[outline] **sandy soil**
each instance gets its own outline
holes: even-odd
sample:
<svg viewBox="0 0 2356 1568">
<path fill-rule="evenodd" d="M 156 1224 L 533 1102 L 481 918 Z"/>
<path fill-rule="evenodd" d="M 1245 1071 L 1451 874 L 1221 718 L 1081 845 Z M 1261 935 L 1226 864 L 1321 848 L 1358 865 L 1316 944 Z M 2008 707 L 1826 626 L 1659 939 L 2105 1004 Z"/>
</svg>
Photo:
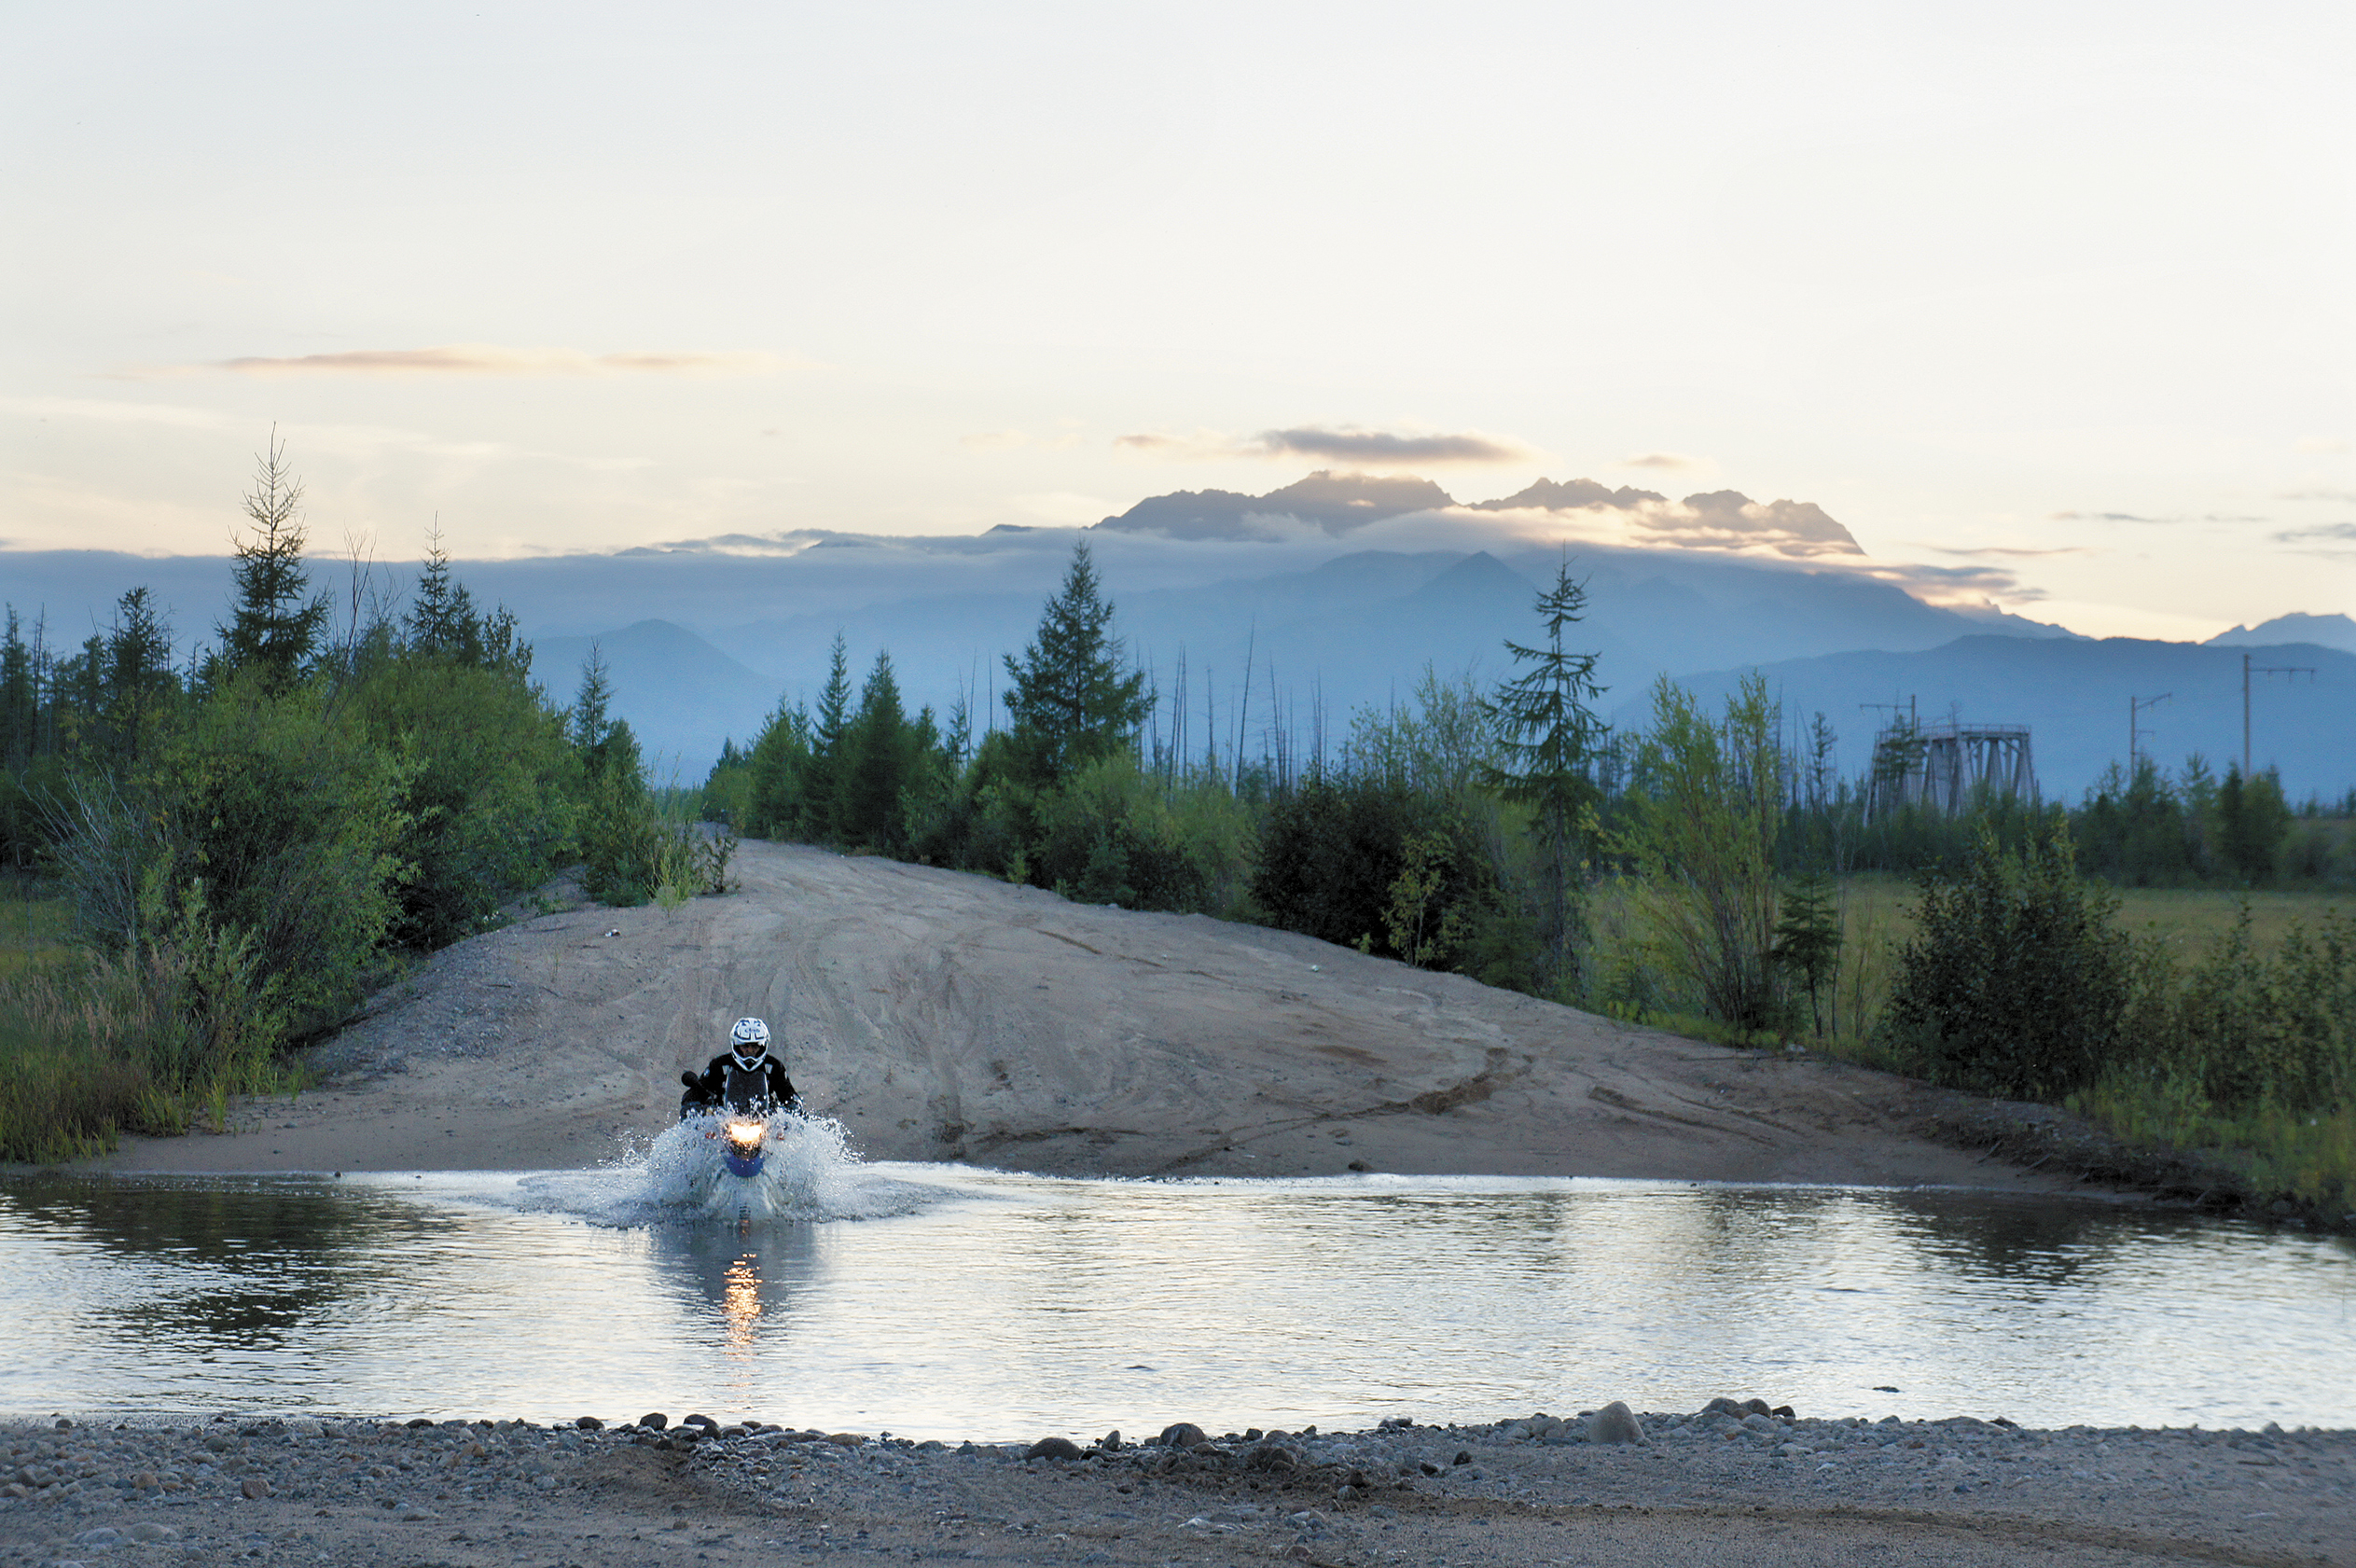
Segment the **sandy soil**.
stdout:
<svg viewBox="0 0 2356 1568">
<path fill-rule="evenodd" d="M 764 1562 L 830 1554 L 1031 1564 L 1430 1564 L 1679 1563 L 2001 1565 L 2039 1559 L 2093 1565 L 2356 1563 L 2356 1434 L 2029 1430 L 1966 1418 L 1909 1425 L 1709 1415 L 1642 1417 L 1639 1442 L 1588 1442 L 1588 1421 L 1531 1418 L 1476 1426 L 1404 1426 L 1360 1434 L 1235 1434 L 1199 1444 L 1067 1445 L 1067 1458 L 1025 1458 L 1026 1448 L 909 1442 L 874 1435 L 728 1427 L 690 1440 L 672 1432 L 547 1430 L 511 1422 L 442 1424 L 254 1419 L 159 1430 L 0 1426 L 0 1563 L 208 1562 L 671 1565 Z"/>
<path fill-rule="evenodd" d="M 242 1109 L 231 1134 L 131 1141 L 96 1168 L 190 1172 L 561 1168 L 586 1166 L 675 1115 L 677 1073 L 714 1055 L 738 1015 L 766 1016 L 811 1108 L 839 1117 L 869 1159 L 954 1160 L 1056 1174 L 1324 1174 L 1356 1170 L 2072 1189 L 2071 1178 L 2021 1171 L 1922 1137 L 1924 1094 L 1918 1085 L 1836 1062 L 1718 1048 L 1289 935 L 1211 920 L 1090 906 L 969 875 L 753 840 L 738 853 L 741 891 L 666 910 L 581 908 L 543 915 L 449 949 L 372 1000 L 366 1016 L 312 1053 L 322 1088 Z"/>
</svg>

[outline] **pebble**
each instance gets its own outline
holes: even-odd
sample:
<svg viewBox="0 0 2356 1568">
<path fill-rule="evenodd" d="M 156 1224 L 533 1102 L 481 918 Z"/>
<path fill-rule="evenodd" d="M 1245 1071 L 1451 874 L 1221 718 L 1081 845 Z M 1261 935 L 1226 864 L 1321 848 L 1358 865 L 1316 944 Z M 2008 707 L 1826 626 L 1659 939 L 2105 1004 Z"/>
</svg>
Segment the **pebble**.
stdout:
<svg viewBox="0 0 2356 1568">
<path fill-rule="evenodd" d="M 1614 1445 L 1642 1444 L 1647 1440 L 1640 1422 L 1625 1402 L 1614 1400 L 1595 1412 L 1587 1419 L 1587 1438 L 1589 1443 Z"/>
<path fill-rule="evenodd" d="M 1637 1414 L 1620 1400 L 1566 1421 L 1543 1412 L 1479 1425 L 1389 1422 L 1370 1431 L 1242 1434 L 1213 1441 L 1195 1422 L 1172 1422 L 1154 1444 L 1127 1444 L 1114 1432 L 1089 1449 L 1060 1436 L 1027 1445 L 963 1444 L 704 1421 L 668 1431 L 650 1419 L 617 1428 L 493 1422 L 321 1422 L 315 1436 L 298 1419 L 224 1421 L 147 1431 L 0 1426 L 0 1539 L 52 1542 L 37 1561 L 67 1553 L 130 1568 L 135 1545 L 181 1542 L 180 1533 L 147 1511 L 196 1505 L 178 1523 L 198 1522 L 173 1555 L 220 1552 L 228 1521 L 270 1524 L 281 1550 L 286 1526 L 319 1510 L 362 1510 L 371 1521 L 423 1522 L 501 1498 L 561 1508 L 580 1494 L 581 1464 L 631 1444 L 668 1448 L 695 1471 L 799 1506 L 814 1486 L 880 1484 L 920 1493 L 959 1475 L 1052 1459 L 1057 1475 L 1097 1474 L 1137 1496 L 1111 1506 L 1142 1510 L 1166 1477 L 1199 1509 L 1224 1492 L 1265 1506 L 1205 1508 L 1204 1530 L 1279 1533 L 1253 1546 L 1263 1559 L 1314 1534 L 1320 1561 L 1368 1554 L 1346 1550 L 1349 1531 L 1380 1529 L 1403 1490 L 1445 1499 L 1571 1503 L 1752 1494 L 1902 1506 L 2020 1507 L 2065 1518 L 2083 1506 L 2173 1496 L 2264 1497 L 2268 1506 L 2294 1488 L 2356 1488 L 2346 1433 L 2034 1430 L 1962 1417 L 1933 1422 L 1800 1419 L 1761 1400 L 1721 1398 L 1693 1413 Z"/>
</svg>

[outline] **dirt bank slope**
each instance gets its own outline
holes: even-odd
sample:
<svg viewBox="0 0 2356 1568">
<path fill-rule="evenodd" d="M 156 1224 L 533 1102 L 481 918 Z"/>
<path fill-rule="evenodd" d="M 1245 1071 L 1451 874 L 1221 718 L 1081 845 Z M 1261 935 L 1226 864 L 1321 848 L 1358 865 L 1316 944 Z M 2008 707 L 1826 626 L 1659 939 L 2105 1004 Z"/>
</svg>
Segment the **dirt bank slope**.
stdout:
<svg viewBox="0 0 2356 1568">
<path fill-rule="evenodd" d="M 740 851 L 741 893 L 664 910 L 584 909 L 541 917 L 450 949 L 372 1002 L 370 1013 L 314 1053 L 326 1084 L 296 1102 L 250 1106 L 238 1135 L 133 1142 L 100 1164 L 143 1170 L 518 1169 L 587 1165 L 673 1115 L 678 1070 L 707 1060 L 739 1014 L 765 1015 L 781 1031 L 794 1077 L 814 1108 L 841 1117 L 870 1159 L 957 1159 L 1047 1173 L 1324 1174 L 1359 1166 L 1396 1172 L 1970 1185 L 2037 1189 L 2064 1186 L 1918 1138 L 1917 1089 L 1902 1080 L 1836 1064 L 1725 1050 L 1267 929 L 1089 906 L 964 874 L 754 841 Z"/>
</svg>

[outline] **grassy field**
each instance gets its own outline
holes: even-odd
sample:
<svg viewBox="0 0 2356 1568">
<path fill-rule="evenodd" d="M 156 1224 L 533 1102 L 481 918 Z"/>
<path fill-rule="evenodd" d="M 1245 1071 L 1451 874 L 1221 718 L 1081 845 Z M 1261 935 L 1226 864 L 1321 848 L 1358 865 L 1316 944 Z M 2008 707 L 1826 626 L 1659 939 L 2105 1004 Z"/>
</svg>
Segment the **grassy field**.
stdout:
<svg viewBox="0 0 2356 1568">
<path fill-rule="evenodd" d="M 52 884 L 28 879 L 0 879 L 0 983 L 38 974 L 51 973 L 72 961 L 79 951 L 70 942 L 71 910 L 66 899 L 56 895 Z"/>
<path fill-rule="evenodd" d="M 1895 1067 L 1872 1037 L 1873 1025 L 1887 1000 L 1899 952 L 1914 933 L 1919 891 L 1911 880 L 1872 872 L 1843 879 L 1837 894 L 1844 936 L 1837 978 L 1817 1001 L 1824 1037 L 1805 1042 L 1869 1065 Z M 2190 969 L 2233 925 L 2245 899 L 2252 909 L 2254 949 L 2262 955 L 2275 952 L 2295 923 L 2311 927 L 2327 912 L 2356 913 L 2356 899 L 2343 893 L 2124 889 L 2117 921 L 2131 937 L 2158 936 L 2182 969 Z M 1642 963 L 1625 900 L 1613 883 L 1598 888 L 1590 911 L 1595 945 L 1593 972 L 1603 977 Z M 1688 1014 L 1678 998 L 1663 997 L 1652 1015 L 1656 1021 L 1707 1038 L 1722 1038 L 1725 1032 Z"/>
<path fill-rule="evenodd" d="M 2356 897 L 2343 892 L 2247 892 L 2210 889 L 2121 889 L 2118 923 L 2131 936 L 2159 935 L 2181 963 L 2197 958 L 2232 926 L 2245 899 L 2252 909 L 2253 943 L 2262 953 L 2276 951 L 2294 922 L 2311 926 L 2326 912 L 2356 913 Z M 1918 897 L 1913 883 L 1892 874 L 1865 874 L 1846 879 L 1840 888 L 1852 936 L 1861 931 L 1887 931 L 1902 941 L 1913 931 L 1911 912 Z"/>
</svg>

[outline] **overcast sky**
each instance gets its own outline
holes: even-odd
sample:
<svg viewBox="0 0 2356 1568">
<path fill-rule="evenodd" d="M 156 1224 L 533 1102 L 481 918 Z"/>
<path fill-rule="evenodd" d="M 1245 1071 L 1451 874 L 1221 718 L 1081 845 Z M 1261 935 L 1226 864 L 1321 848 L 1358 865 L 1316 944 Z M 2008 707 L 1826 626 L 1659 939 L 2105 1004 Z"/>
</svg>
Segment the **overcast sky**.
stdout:
<svg viewBox="0 0 2356 1568">
<path fill-rule="evenodd" d="M 2290 5 L 1145 4 L 350 6 L 78 2 L 0 9 L 0 544 L 216 552 L 273 422 L 310 484 L 314 540 L 371 534 L 381 555 L 414 556 L 436 515 L 459 556 L 508 556 L 805 528 L 964 534 L 1000 522 L 1087 521 L 1177 488 L 1274 489 L 1318 466 L 1419 472 L 1471 502 L 1544 476 L 1816 502 L 1885 563 L 1988 567 L 2006 606 L 2092 632 L 2194 637 L 2288 611 L 2356 607 L 2356 7 Z"/>
</svg>

